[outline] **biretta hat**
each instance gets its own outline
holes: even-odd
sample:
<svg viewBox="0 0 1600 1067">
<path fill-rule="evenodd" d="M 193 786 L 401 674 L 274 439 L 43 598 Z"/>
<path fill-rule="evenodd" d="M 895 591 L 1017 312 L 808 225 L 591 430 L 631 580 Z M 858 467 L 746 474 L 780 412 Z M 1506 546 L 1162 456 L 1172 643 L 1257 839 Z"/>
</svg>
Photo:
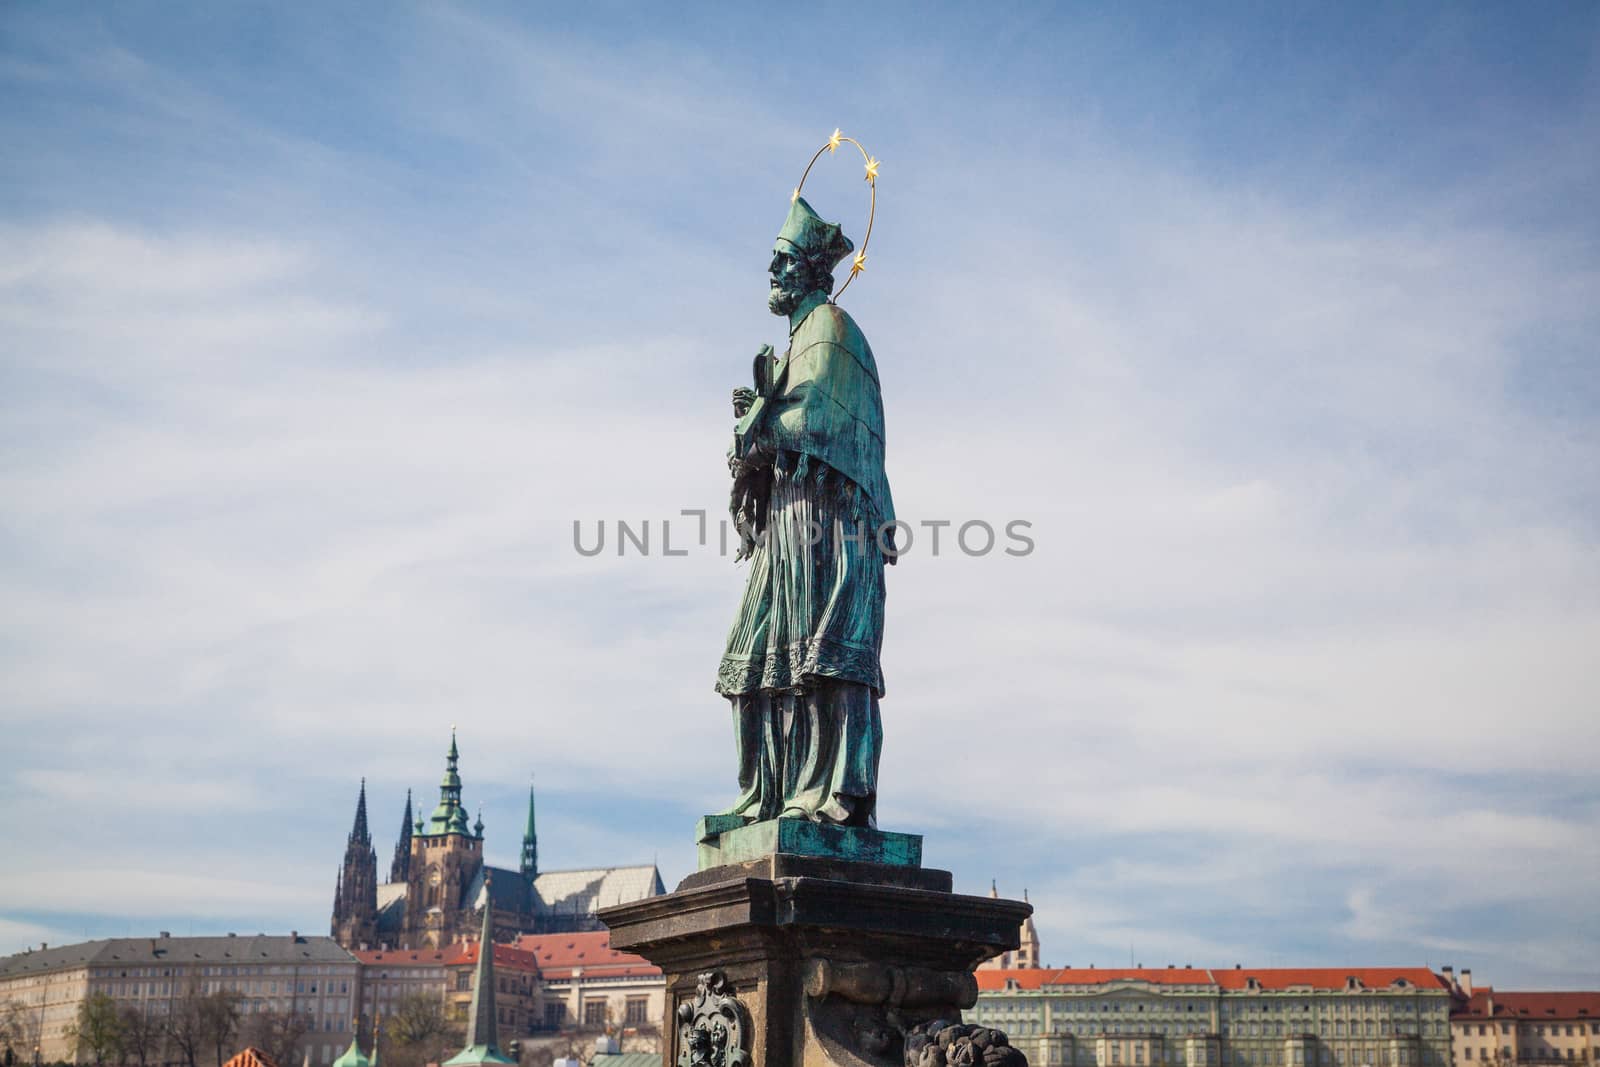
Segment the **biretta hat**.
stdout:
<svg viewBox="0 0 1600 1067">
<path fill-rule="evenodd" d="M 854 249 L 853 243 L 843 234 L 840 225 L 823 220 L 802 197 L 796 197 L 777 239 L 788 244 L 798 251 L 815 260 L 823 262 L 830 271 Z"/>
</svg>

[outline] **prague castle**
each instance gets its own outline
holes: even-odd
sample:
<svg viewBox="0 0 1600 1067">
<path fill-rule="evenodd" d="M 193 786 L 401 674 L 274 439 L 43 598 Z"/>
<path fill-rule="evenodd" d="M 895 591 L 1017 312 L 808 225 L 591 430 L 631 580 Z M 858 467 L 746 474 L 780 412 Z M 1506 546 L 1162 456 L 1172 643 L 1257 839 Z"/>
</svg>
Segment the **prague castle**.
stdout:
<svg viewBox="0 0 1600 1067">
<path fill-rule="evenodd" d="M 369 830 L 365 781 L 361 784 L 354 821 L 336 886 L 330 934 L 347 949 L 438 948 L 469 938 L 476 932 L 482 907 L 489 905 L 494 940 L 509 941 L 520 935 L 603 930 L 595 915 L 597 909 L 665 893 L 658 870 L 652 865 L 541 872 L 538 863 L 534 794 L 530 786 L 528 811 L 518 870 L 496 868 L 485 863 L 482 815 L 470 825 L 463 804 L 457 742 L 453 730 L 438 803 L 429 817 L 415 816 L 409 791 L 386 884 L 378 883 L 377 856 Z"/>
</svg>

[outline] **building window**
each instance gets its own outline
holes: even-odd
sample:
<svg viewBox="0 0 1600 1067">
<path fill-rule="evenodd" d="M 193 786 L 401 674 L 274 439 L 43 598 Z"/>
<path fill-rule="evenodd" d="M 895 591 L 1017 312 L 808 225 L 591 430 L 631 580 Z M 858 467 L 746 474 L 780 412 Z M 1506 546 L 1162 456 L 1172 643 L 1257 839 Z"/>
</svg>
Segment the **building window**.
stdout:
<svg viewBox="0 0 1600 1067">
<path fill-rule="evenodd" d="M 648 1022 L 648 1006 L 649 1002 L 647 997 L 629 997 L 626 1002 L 625 1009 L 625 1021 L 628 1026 L 645 1026 Z"/>
<path fill-rule="evenodd" d="M 471 988 L 471 977 L 470 973 L 463 971 L 456 976 L 456 991 L 461 992 L 468 992 Z"/>
<path fill-rule="evenodd" d="M 585 1026 L 592 1027 L 603 1027 L 606 1022 L 606 1002 L 602 1000 L 589 1000 L 584 1003 L 583 1020 Z"/>
<path fill-rule="evenodd" d="M 545 1026 L 552 1029 L 559 1028 L 565 1022 L 566 1012 L 566 1004 L 559 1002 L 554 1002 L 545 1004 Z"/>
</svg>

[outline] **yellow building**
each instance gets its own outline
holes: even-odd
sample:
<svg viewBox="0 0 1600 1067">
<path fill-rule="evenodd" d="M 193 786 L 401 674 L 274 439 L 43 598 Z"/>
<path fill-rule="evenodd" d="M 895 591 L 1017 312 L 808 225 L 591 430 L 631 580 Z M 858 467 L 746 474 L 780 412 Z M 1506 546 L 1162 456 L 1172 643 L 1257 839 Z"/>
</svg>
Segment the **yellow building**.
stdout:
<svg viewBox="0 0 1600 1067">
<path fill-rule="evenodd" d="M 980 999 L 968 1019 L 1003 1030 L 1037 1067 L 1450 1067 L 1450 1012 L 1454 1002 L 1449 985 L 1426 968 L 1195 969 L 1188 966 L 1159 968 L 1037 968 L 978 971 Z"/>
<path fill-rule="evenodd" d="M 314 1065 L 329 1065 L 349 1042 L 358 983 L 357 960 L 329 937 L 273 936 L 172 937 L 164 931 L 158 937 L 107 939 L 54 948 L 40 948 L 0 959 L 0 1006 L 12 1028 L 36 1039 L 41 1060 L 75 1062 L 80 1057 L 71 1034 L 80 1004 L 94 994 L 105 994 L 121 1009 L 131 1009 L 160 1020 L 171 1014 L 175 1004 L 190 993 L 236 992 L 244 1016 L 267 1011 L 304 1013 L 311 1025 L 303 1042 Z M 18 1062 L 32 1062 L 33 1048 L 13 1048 Z"/>
<path fill-rule="evenodd" d="M 1600 992 L 1502 992 L 1489 987 L 1473 989 L 1469 970 L 1455 986 L 1459 996 L 1451 1018 L 1453 1067 L 1510 1067 L 1514 1065 L 1600 1065 Z"/>
</svg>

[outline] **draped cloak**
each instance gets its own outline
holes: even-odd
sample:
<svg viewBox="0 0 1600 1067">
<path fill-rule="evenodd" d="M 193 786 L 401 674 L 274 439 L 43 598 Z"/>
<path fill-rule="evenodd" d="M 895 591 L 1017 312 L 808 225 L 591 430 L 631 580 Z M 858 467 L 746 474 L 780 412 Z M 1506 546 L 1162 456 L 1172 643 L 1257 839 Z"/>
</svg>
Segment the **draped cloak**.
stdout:
<svg viewBox="0 0 1600 1067">
<path fill-rule="evenodd" d="M 785 812 L 833 821 L 871 821 L 881 737 L 878 702 L 885 689 L 880 660 L 885 599 L 884 550 L 895 514 L 884 469 L 884 421 L 877 367 L 865 338 L 848 314 L 815 292 L 791 314 L 791 346 L 775 370 L 773 393 L 749 443 L 769 482 L 764 533 L 752 554 L 746 588 L 721 661 L 716 690 L 733 700 L 743 796 L 732 811 L 761 819 Z"/>
</svg>

